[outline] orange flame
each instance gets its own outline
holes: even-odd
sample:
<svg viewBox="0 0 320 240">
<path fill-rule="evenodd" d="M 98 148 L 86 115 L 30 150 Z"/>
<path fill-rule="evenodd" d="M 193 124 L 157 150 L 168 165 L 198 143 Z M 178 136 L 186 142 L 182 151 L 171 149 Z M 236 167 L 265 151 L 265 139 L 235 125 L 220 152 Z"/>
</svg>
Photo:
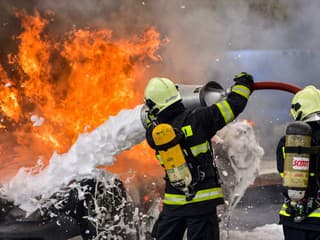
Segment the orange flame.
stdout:
<svg viewBox="0 0 320 240">
<path fill-rule="evenodd" d="M 255 124 L 255 122 L 251 120 L 245 119 L 243 119 L 242 122 L 246 124 L 250 127 L 253 128 Z"/>
<path fill-rule="evenodd" d="M 0 129 L 3 133 L 0 138 L 4 144 L 0 145 L 0 156 L 1 176 L 13 175 L 22 166 L 33 166 L 40 155 L 47 163 L 53 151 L 66 152 L 80 133 L 92 130 L 107 120 L 109 116 L 117 114 L 121 109 L 132 108 L 136 105 L 142 103 L 142 93 L 141 88 L 145 83 L 148 67 L 152 63 L 161 60 L 155 53 L 166 40 L 160 40 L 160 34 L 153 28 L 147 29 L 143 34 L 132 36 L 128 39 L 113 39 L 112 31 L 108 29 L 93 30 L 87 29 L 75 29 L 60 36 L 52 36 L 49 31 L 50 21 L 44 18 L 37 12 L 32 16 L 22 11 L 15 15 L 20 19 L 23 30 L 16 38 L 20 41 L 17 53 L 8 54 L 8 62 L 11 69 L 4 69 L 0 64 Z M 152 153 L 144 143 L 120 158 L 133 158 L 136 166 L 141 167 L 148 164 L 149 159 L 154 157 Z M 30 119 L 42 119 L 41 124 L 36 124 Z M 8 71 L 15 71 L 14 77 L 8 77 Z M 116 165 L 113 169 L 119 171 L 123 168 Z"/>
<path fill-rule="evenodd" d="M 0 108 L 1 112 L 2 112 L 6 113 L 7 117 L 14 120 L 14 121 L 18 121 L 21 110 L 18 100 L 18 93 L 16 89 L 12 88 L 11 89 L 12 84 L 5 71 L 1 65 L 0 66 L 0 78 L 1 82 L 0 89 L 0 97 L 1 101 Z M 4 124 L 2 128 L 5 128 Z"/>
</svg>

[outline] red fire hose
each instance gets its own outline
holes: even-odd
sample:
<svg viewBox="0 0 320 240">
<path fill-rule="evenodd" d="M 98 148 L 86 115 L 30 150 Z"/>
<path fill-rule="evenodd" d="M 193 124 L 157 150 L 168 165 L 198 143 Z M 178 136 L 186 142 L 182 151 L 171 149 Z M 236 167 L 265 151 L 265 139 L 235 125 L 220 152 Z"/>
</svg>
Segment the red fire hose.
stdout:
<svg viewBox="0 0 320 240">
<path fill-rule="evenodd" d="M 270 81 L 266 82 L 255 82 L 253 86 L 253 90 L 259 90 L 272 89 L 286 91 L 294 94 L 301 90 L 301 88 L 297 86 L 291 84 L 280 82 L 273 82 Z"/>
</svg>

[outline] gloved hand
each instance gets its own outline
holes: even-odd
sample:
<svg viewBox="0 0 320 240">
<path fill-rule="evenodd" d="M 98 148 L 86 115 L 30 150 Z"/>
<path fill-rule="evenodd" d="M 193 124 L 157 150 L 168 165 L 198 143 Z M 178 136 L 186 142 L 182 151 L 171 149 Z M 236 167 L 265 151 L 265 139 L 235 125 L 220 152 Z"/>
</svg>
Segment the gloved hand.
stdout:
<svg viewBox="0 0 320 240">
<path fill-rule="evenodd" d="M 247 86 L 251 91 L 252 92 L 253 85 L 254 81 L 253 76 L 245 72 L 241 72 L 240 74 L 235 75 L 234 79 L 233 79 L 236 83 L 237 84 L 241 84 Z"/>
</svg>

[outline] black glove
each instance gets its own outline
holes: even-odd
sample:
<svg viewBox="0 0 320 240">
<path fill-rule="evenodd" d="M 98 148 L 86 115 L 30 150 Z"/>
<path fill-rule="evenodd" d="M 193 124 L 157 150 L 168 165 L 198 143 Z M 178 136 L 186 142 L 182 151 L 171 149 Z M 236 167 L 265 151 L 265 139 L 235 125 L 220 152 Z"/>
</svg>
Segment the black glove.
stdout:
<svg viewBox="0 0 320 240">
<path fill-rule="evenodd" d="M 240 74 L 235 75 L 234 79 L 233 79 L 236 83 L 237 84 L 241 84 L 247 86 L 252 92 L 252 88 L 253 86 L 254 80 L 252 76 L 252 75 L 249 74 L 245 72 L 241 72 Z"/>
</svg>

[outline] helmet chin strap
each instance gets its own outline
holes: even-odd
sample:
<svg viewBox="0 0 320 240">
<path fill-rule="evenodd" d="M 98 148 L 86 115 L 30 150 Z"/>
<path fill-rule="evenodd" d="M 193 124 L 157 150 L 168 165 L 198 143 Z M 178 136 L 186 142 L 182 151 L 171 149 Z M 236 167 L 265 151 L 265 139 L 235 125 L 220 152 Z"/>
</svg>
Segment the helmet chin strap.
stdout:
<svg viewBox="0 0 320 240">
<path fill-rule="evenodd" d="M 148 112 L 151 112 L 149 113 L 155 116 L 159 113 L 159 108 L 154 108 Z"/>
<path fill-rule="evenodd" d="M 297 116 L 295 120 L 297 120 L 298 121 L 303 119 L 301 119 L 302 117 L 302 112 L 300 111 Z"/>
</svg>

